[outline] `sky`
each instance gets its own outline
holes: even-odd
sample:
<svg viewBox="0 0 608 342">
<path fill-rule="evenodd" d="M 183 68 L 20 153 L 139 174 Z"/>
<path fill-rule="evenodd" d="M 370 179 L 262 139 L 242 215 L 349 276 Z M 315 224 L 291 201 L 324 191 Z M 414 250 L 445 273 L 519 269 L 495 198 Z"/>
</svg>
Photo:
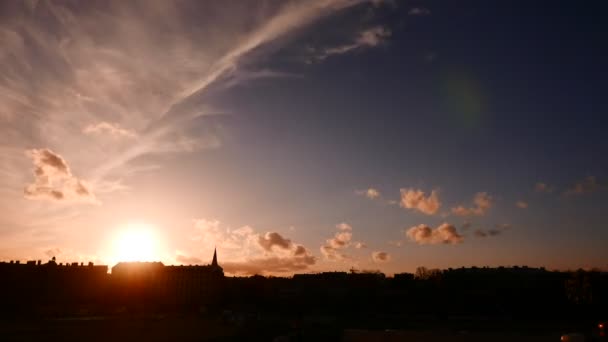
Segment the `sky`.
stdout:
<svg viewBox="0 0 608 342">
<path fill-rule="evenodd" d="M 235 275 L 261 274 L 282 276 L 320 271 L 377 270 L 390 274 L 413 271 L 421 265 L 430 268 L 525 265 L 553 269 L 608 268 L 608 229 L 605 212 L 608 208 L 608 104 L 605 100 L 605 80 L 608 75 L 605 6 L 600 2 L 548 1 L 365 1 L 351 0 L 260 1 L 7 1 L 0 5 L 0 261 L 57 258 L 58 262 L 94 262 L 112 266 L 119 261 L 161 261 L 166 264 L 209 264 L 215 247 L 224 272 Z"/>
</svg>

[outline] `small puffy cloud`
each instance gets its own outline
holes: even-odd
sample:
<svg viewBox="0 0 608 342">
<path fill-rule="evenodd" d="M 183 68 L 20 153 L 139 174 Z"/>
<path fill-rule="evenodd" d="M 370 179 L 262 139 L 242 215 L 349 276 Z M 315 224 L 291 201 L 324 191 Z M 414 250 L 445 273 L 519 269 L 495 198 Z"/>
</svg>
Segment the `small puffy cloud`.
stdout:
<svg viewBox="0 0 608 342">
<path fill-rule="evenodd" d="M 333 238 L 327 240 L 328 245 L 332 247 L 333 248 L 343 248 L 349 245 L 350 242 L 352 238 L 352 233 L 348 231 L 343 231 L 335 234 Z"/>
<path fill-rule="evenodd" d="M 211 248 L 216 247 L 231 250 L 240 250 L 245 242 L 256 240 L 258 237 L 250 226 L 246 226 L 236 229 L 231 229 L 227 227 L 222 227 L 221 222 L 215 219 L 198 219 L 194 221 L 195 234 L 191 238 L 192 240 L 202 244 L 207 248 Z"/>
<path fill-rule="evenodd" d="M 121 127 L 116 123 L 100 122 L 96 124 L 91 124 L 83 128 L 83 133 L 91 135 L 92 134 L 106 134 L 115 137 L 134 138 L 138 136 L 134 131 L 125 129 Z"/>
<path fill-rule="evenodd" d="M 522 201 L 520 200 L 515 203 L 518 208 L 524 209 L 528 208 L 528 203 L 524 201 Z"/>
<path fill-rule="evenodd" d="M 268 232 L 263 236 L 258 236 L 258 242 L 259 246 L 266 251 L 271 251 L 273 247 L 277 247 L 281 249 L 287 249 L 291 248 L 292 244 L 290 240 L 283 237 L 278 233 L 274 232 Z"/>
<path fill-rule="evenodd" d="M 341 260 L 348 259 L 348 256 L 340 251 L 339 248 L 335 248 L 329 245 L 324 245 L 320 247 L 320 250 L 323 256 L 328 260 Z"/>
<path fill-rule="evenodd" d="M 380 251 L 376 251 L 372 253 L 372 260 L 377 263 L 383 263 L 387 262 L 391 260 L 391 256 L 386 252 Z"/>
<path fill-rule="evenodd" d="M 534 187 L 535 192 L 544 193 L 549 193 L 553 192 L 554 188 L 554 187 L 547 184 L 543 182 L 537 182 Z"/>
<path fill-rule="evenodd" d="M 352 231 L 352 226 L 344 222 L 341 223 L 337 225 L 336 224 L 336 228 L 342 231 Z"/>
<path fill-rule="evenodd" d="M 491 208 L 493 201 L 492 197 L 485 192 L 478 192 L 474 197 L 473 201 L 475 206 L 470 208 L 467 208 L 461 205 L 456 207 L 452 208 L 452 213 L 459 216 L 481 216 L 485 214 L 487 210 Z"/>
<path fill-rule="evenodd" d="M 346 248 L 351 245 L 352 235 L 352 227 L 348 224 L 343 222 L 335 226 L 339 231 L 331 238 L 326 240 L 326 243 L 320 247 L 320 252 L 324 255 L 326 259 L 333 260 L 340 260 L 349 258 L 345 254 L 341 253 L 341 250 Z"/>
<path fill-rule="evenodd" d="M 380 198 L 381 194 L 380 193 L 377 189 L 373 188 L 369 188 L 366 190 L 359 190 L 355 192 L 359 195 L 365 196 L 368 198 L 373 200 L 376 199 Z"/>
<path fill-rule="evenodd" d="M 405 233 L 410 240 L 419 244 L 458 244 L 463 242 L 463 237 L 459 234 L 454 226 L 447 223 L 444 223 L 435 229 L 423 224 L 409 228 Z"/>
<path fill-rule="evenodd" d="M 407 189 L 400 189 L 401 195 L 401 199 L 400 206 L 404 208 L 417 210 L 425 214 L 430 215 L 435 214 L 441 206 L 441 203 L 438 197 L 438 192 L 434 189 L 428 197 L 422 190 L 412 189 Z"/>
<path fill-rule="evenodd" d="M 411 8 L 408 12 L 408 15 L 417 16 L 426 16 L 431 14 L 431 12 L 429 9 L 422 7 L 413 7 L 415 8 Z"/>
<path fill-rule="evenodd" d="M 344 54 L 348 52 L 359 50 L 365 48 L 375 47 L 384 42 L 387 38 L 391 36 L 391 30 L 381 26 L 376 26 L 359 32 L 357 36 L 352 43 L 329 48 L 324 49 L 316 58 L 316 60 L 321 61 L 331 56 Z"/>
<path fill-rule="evenodd" d="M 26 155 L 32 159 L 34 166 L 34 173 L 35 179 L 33 183 L 26 186 L 24 190 L 25 197 L 29 199 L 43 199 L 57 201 L 95 203 L 99 203 L 87 184 L 82 180 L 72 175 L 71 171 L 65 159 L 61 156 L 48 149 L 32 149 L 26 151 Z"/>
<path fill-rule="evenodd" d="M 367 248 L 367 245 L 365 243 L 361 242 L 357 242 L 353 244 L 356 249 L 360 249 Z"/>
<path fill-rule="evenodd" d="M 601 187 L 594 176 L 588 176 L 582 180 L 577 182 L 574 186 L 565 191 L 563 195 L 571 196 L 582 195 L 588 193 L 594 192 L 600 189 Z"/>
</svg>

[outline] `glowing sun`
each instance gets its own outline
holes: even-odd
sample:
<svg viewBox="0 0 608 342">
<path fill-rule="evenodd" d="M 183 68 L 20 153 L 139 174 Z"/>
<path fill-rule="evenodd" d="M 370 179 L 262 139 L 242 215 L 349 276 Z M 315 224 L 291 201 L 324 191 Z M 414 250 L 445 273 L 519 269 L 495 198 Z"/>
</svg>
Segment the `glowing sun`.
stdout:
<svg viewBox="0 0 608 342">
<path fill-rule="evenodd" d="M 114 242 L 114 246 L 113 257 L 118 261 L 154 261 L 159 259 L 159 240 L 152 226 L 138 223 L 139 224 L 129 224 L 119 233 Z"/>
</svg>

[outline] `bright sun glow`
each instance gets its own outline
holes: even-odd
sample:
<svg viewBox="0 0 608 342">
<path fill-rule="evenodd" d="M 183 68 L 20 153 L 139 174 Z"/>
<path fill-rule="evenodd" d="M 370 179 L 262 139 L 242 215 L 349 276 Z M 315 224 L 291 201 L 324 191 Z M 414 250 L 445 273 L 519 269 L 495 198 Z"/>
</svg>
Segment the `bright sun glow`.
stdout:
<svg viewBox="0 0 608 342">
<path fill-rule="evenodd" d="M 128 224 L 118 235 L 114 243 L 114 248 L 113 257 L 118 261 L 157 261 L 159 258 L 159 241 L 154 231 L 153 227 L 145 224 Z"/>
</svg>

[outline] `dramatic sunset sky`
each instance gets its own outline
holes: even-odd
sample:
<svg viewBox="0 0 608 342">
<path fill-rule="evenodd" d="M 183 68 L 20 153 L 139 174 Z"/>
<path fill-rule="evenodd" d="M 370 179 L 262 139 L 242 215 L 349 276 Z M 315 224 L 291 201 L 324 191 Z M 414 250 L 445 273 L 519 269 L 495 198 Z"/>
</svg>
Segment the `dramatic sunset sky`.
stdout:
<svg viewBox="0 0 608 342">
<path fill-rule="evenodd" d="M 417 266 L 440 267 L 517 265 L 544 266 L 551 269 L 608 268 L 608 102 L 606 92 L 608 50 L 606 8 L 602 1 L 387 1 L 306 0 L 291 1 L 1 1 L 0 10 L 0 261 L 56 258 L 58 262 L 93 262 L 112 265 L 121 260 L 159 260 L 167 264 L 208 264 L 216 245 L 220 263 L 228 274 L 276 274 L 356 269 L 380 270 L 388 274 L 414 271 Z"/>
</svg>

